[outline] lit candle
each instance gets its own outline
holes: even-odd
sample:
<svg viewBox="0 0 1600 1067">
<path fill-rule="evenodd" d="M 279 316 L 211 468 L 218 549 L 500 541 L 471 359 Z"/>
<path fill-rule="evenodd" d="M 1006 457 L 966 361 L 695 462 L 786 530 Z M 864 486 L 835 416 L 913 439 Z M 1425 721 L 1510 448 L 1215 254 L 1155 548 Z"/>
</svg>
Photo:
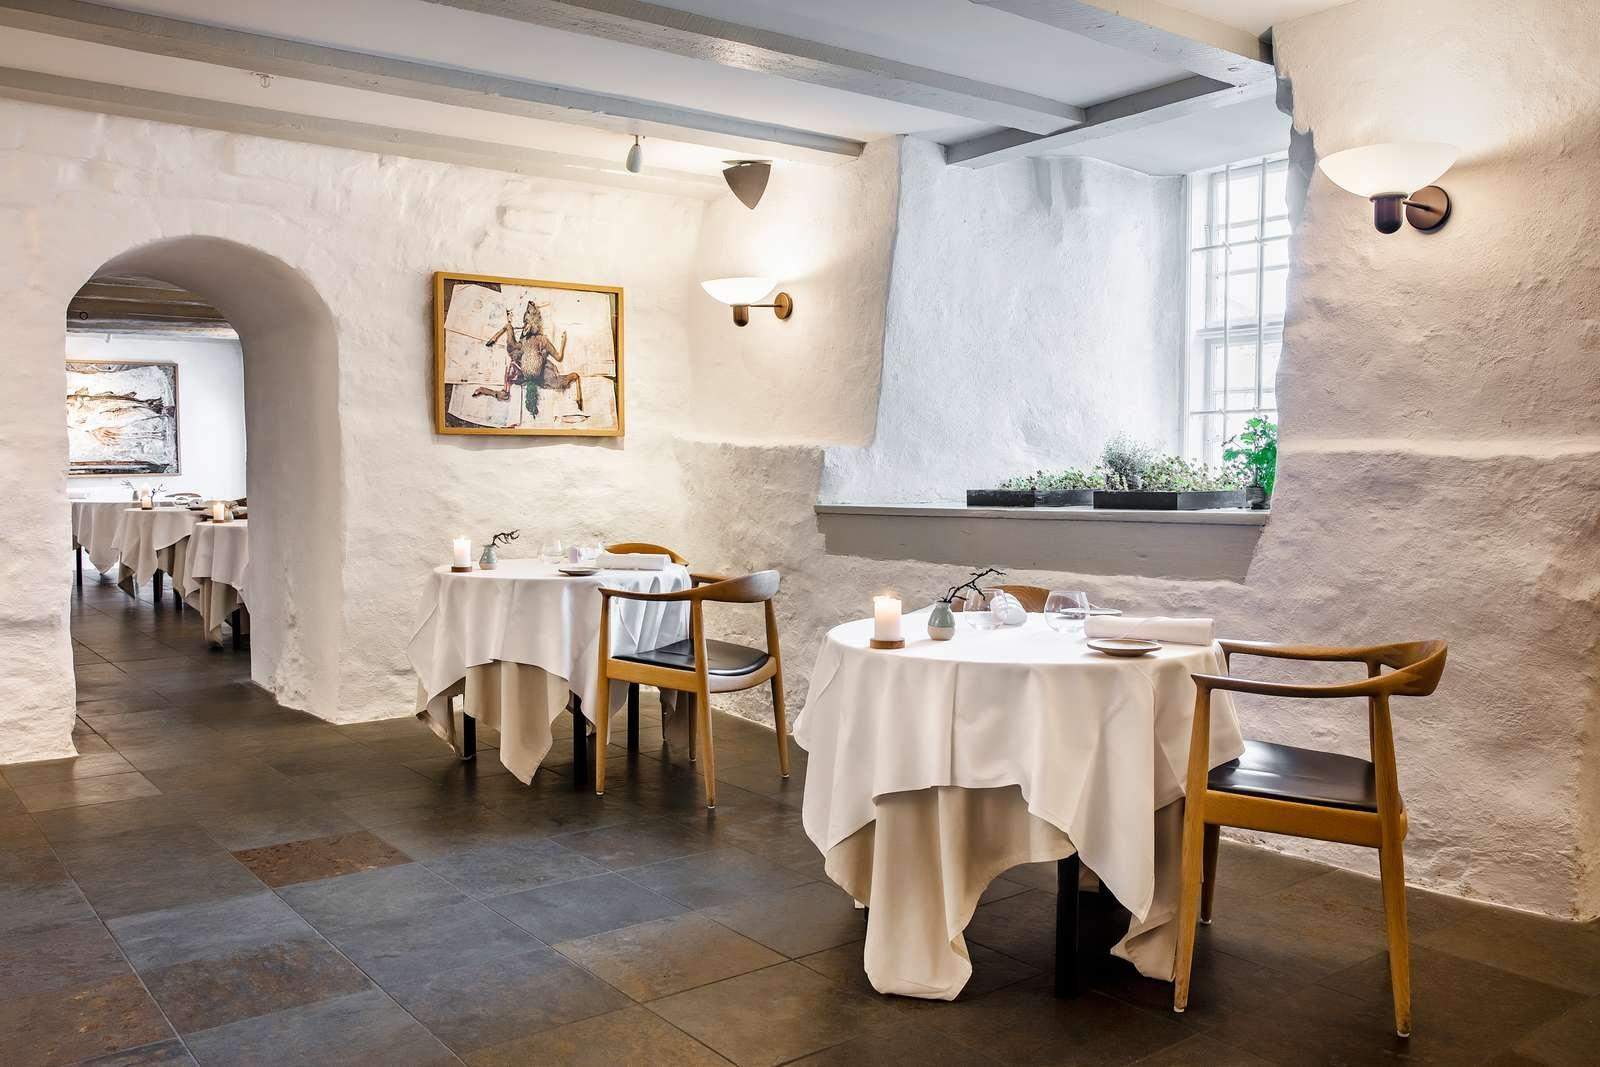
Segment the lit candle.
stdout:
<svg viewBox="0 0 1600 1067">
<path fill-rule="evenodd" d="M 899 597 L 888 595 L 880 595 L 873 598 L 874 614 L 874 628 L 873 639 L 879 641 L 902 641 L 902 603 Z"/>
<path fill-rule="evenodd" d="M 226 515 L 224 505 L 222 501 L 218 500 L 213 502 L 211 511 L 211 515 L 213 522 L 222 522 L 226 521 Z"/>
<path fill-rule="evenodd" d="M 150 490 L 144 489 L 140 491 L 139 501 L 141 509 L 152 509 L 153 503 Z"/>
<path fill-rule="evenodd" d="M 470 568 L 472 564 L 471 551 L 471 541 L 465 537 L 458 537 L 453 540 L 453 566 L 460 568 Z"/>
</svg>

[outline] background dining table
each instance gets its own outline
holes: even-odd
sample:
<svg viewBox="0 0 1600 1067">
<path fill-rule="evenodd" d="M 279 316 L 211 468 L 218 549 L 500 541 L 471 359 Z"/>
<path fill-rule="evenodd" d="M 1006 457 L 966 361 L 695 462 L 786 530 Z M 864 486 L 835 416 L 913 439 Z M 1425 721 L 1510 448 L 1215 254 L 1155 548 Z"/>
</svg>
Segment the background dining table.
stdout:
<svg viewBox="0 0 1600 1067">
<path fill-rule="evenodd" d="M 200 611 L 207 638 L 213 644 L 221 644 L 221 627 L 233 614 L 248 603 L 249 545 L 248 520 L 238 519 L 222 523 L 204 520 L 195 524 L 190 535 L 183 569 L 172 577 L 186 603 Z"/>
<path fill-rule="evenodd" d="M 135 506 L 124 506 L 114 539 L 114 547 L 119 557 L 118 583 L 125 591 L 136 596 L 138 587 L 153 580 L 158 571 L 175 577 L 174 588 L 180 598 L 182 591 L 178 578 L 186 567 L 187 541 L 194 527 L 206 513 L 185 507 L 159 506 L 146 509 Z"/>
<path fill-rule="evenodd" d="M 461 754 L 466 754 L 450 705 L 454 695 L 465 697 L 464 713 L 500 732 L 500 761 L 520 780 L 527 784 L 551 747 L 552 723 L 574 696 L 584 717 L 592 720 L 598 699 L 609 699 L 614 712 L 626 702 L 627 685 L 613 682 L 605 695 L 598 692 L 598 637 L 602 586 L 642 592 L 672 592 L 690 587 L 688 568 L 670 563 L 661 569 L 607 570 L 585 576 L 564 576 L 554 564 L 535 559 L 502 559 L 495 569 L 455 573 L 443 565 L 431 571 L 420 598 L 416 624 L 407 652 L 419 679 L 418 716 Z M 611 630 L 613 654 L 650 649 L 688 637 L 688 613 L 684 604 L 614 600 Z"/>
<path fill-rule="evenodd" d="M 947 1001 L 958 996 L 973 970 L 962 934 L 989 882 L 1012 866 L 1077 856 L 1133 915 L 1132 925 L 1114 951 L 1149 976 L 1171 980 L 1181 852 L 1181 802 L 1195 695 L 1191 673 L 1223 670 L 1219 646 L 1170 644 L 1143 658 L 1113 658 L 1087 648 L 1081 622 L 1056 632 L 1036 613 L 1021 626 L 978 631 L 963 621 L 952 641 L 932 641 L 925 611 L 904 616 L 905 648 L 872 649 L 870 618 L 839 625 L 823 641 L 793 737 L 810 754 L 802 814 L 806 833 L 823 854 L 828 876 L 869 910 L 864 958 L 866 974 L 877 991 Z M 1244 745 L 1230 700 L 1215 695 L 1210 749 L 1215 764 L 1240 756 Z"/>
<path fill-rule="evenodd" d="M 109 572 L 117 566 L 119 557 L 115 546 L 118 529 L 123 514 L 131 505 L 127 499 L 113 501 L 97 500 L 74 500 L 70 502 L 71 520 L 71 533 L 74 547 L 87 556 L 92 566 L 100 573 Z"/>
</svg>

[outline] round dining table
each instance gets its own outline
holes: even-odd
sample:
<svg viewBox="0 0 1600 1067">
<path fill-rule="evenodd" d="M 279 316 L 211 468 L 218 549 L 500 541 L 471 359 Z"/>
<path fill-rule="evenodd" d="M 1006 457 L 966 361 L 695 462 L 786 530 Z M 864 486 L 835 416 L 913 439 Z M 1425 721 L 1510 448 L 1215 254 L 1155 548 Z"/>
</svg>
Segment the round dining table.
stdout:
<svg viewBox="0 0 1600 1067">
<path fill-rule="evenodd" d="M 188 539 L 194 527 L 204 516 L 205 512 L 177 506 L 158 506 L 147 508 L 123 507 L 113 544 L 120 560 L 118 580 L 120 586 L 131 595 L 137 596 L 137 587 L 153 580 L 159 571 L 174 578 L 174 597 L 182 597 L 181 577 L 186 569 Z"/>
<path fill-rule="evenodd" d="M 200 611 L 207 638 L 212 645 L 221 645 L 221 626 L 238 612 L 242 615 L 234 620 L 236 647 L 248 599 L 249 547 L 248 520 L 238 519 L 220 523 L 205 519 L 194 525 L 189 538 L 184 569 L 173 577 L 186 603 Z"/>
<path fill-rule="evenodd" d="M 608 699 L 614 713 L 627 701 L 627 684 L 613 681 L 606 694 L 599 693 L 599 629 L 602 586 L 648 593 L 674 592 L 691 586 L 688 568 L 671 562 L 657 569 L 615 569 L 582 576 L 563 575 L 557 565 L 536 559 L 502 559 L 496 568 L 458 573 L 443 565 L 432 570 L 423 588 L 408 656 L 418 678 L 418 717 L 463 756 L 471 749 L 458 735 L 451 700 L 463 696 L 465 716 L 499 731 L 499 759 L 521 782 L 528 783 L 552 745 L 552 722 L 570 706 L 592 722 L 599 699 Z M 612 654 L 628 654 L 683 640 L 689 635 L 686 604 L 613 599 L 611 628 Z M 583 733 L 575 730 L 575 744 L 582 741 Z"/>
<path fill-rule="evenodd" d="M 99 500 L 72 500 L 70 506 L 73 547 L 88 558 L 92 566 L 100 573 L 108 573 L 116 567 L 119 558 L 115 545 L 117 532 L 122 515 L 130 506 L 128 499 L 111 501 Z"/>
<path fill-rule="evenodd" d="M 926 610 L 904 616 L 904 649 L 872 649 L 873 619 L 844 623 L 827 633 L 811 676 L 809 696 L 792 735 L 809 755 L 803 806 L 804 830 L 823 855 L 828 876 L 869 910 L 864 958 L 866 974 L 878 992 L 954 1000 L 973 970 L 962 934 L 989 882 L 1012 866 L 1077 856 L 1134 916 L 1127 935 L 1114 950 L 1148 976 L 1171 980 L 1179 886 L 1182 798 L 1195 696 L 1192 672 L 1224 672 L 1220 646 L 1170 644 L 1139 658 L 1115 658 L 1088 648 L 1081 622 L 1053 630 L 1041 614 L 1029 614 L 1024 625 L 981 631 L 964 619 L 948 642 L 929 639 Z M 1239 757 L 1244 749 L 1232 703 L 1222 692 L 1213 697 L 1211 754 L 1217 764 Z"/>
</svg>

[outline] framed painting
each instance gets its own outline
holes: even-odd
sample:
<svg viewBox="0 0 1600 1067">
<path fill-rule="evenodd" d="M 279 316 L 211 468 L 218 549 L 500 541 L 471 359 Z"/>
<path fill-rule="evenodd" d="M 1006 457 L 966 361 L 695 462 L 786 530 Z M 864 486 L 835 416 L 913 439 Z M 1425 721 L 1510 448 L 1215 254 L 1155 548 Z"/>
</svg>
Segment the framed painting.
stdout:
<svg viewBox="0 0 1600 1067">
<path fill-rule="evenodd" d="M 469 435 L 622 436 L 624 429 L 623 328 L 623 289 L 616 287 L 439 272 L 434 275 L 435 373 L 434 410 L 436 433 Z"/>
<path fill-rule="evenodd" d="M 67 382 L 68 475 L 77 476 L 180 474 L 178 423 L 178 366 L 169 362 L 100 361 L 66 361 Z"/>
</svg>

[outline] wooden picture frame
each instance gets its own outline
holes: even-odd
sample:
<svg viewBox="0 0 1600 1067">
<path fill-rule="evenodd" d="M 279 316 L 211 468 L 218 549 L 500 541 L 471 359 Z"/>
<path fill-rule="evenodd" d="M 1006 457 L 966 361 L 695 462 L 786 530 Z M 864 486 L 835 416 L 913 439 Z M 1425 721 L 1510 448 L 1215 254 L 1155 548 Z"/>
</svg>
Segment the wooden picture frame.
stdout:
<svg viewBox="0 0 1600 1067">
<path fill-rule="evenodd" d="M 435 432 L 442 435 L 621 437 L 625 433 L 624 370 L 624 293 L 622 287 L 445 272 L 433 275 L 434 321 L 433 407 Z"/>
<path fill-rule="evenodd" d="M 182 458 L 180 420 L 179 364 L 170 360 L 68 358 L 65 362 L 68 373 L 89 374 L 115 374 L 137 368 L 158 368 L 167 381 L 171 395 L 170 408 L 153 413 L 170 432 L 171 446 L 171 463 L 155 464 L 134 459 L 75 459 L 73 451 L 73 393 L 70 388 L 67 395 L 68 441 L 68 477 L 130 477 L 174 475 L 182 473 Z M 151 400 L 147 399 L 140 402 L 147 405 Z"/>
</svg>

